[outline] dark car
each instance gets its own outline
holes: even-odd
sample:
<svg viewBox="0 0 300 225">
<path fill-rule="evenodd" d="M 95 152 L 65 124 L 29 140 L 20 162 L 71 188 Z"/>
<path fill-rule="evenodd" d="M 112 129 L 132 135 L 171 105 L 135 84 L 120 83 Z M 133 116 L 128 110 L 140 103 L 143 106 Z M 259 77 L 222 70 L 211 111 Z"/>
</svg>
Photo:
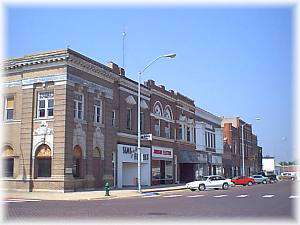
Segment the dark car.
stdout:
<svg viewBox="0 0 300 225">
<path fill-rule="evenodd" d="M 274 183 L 278 181 L 277 178 L 277 176 L 273 173 L 266 173 L 262 171 L 263 172 L 256 173 L 259 175 L 261 175 L 268 178 L 269 179 L 269 183 Z"/>
</svg>

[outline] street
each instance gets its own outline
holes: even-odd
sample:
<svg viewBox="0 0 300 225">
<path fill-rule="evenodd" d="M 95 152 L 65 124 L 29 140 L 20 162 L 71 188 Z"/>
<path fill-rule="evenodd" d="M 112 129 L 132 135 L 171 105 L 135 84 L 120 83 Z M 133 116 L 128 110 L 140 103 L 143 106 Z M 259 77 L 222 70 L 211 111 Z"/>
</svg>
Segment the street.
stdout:
<svg viewBox="0 0 300 225">
<path fill-rule="evenodd" d="M 190 219 L 203 218 L 208 219 L 222 217 L 226 218 L 243 217 L 249 218 L 266 217 L 284 219 L 293 219 L 293 203 L 300 196 L 293 195 L 293 183 L 288 181 L 283 181 L 275 184 L 260 184 L 247 187 L 241 186 L 232 187 L 228 190 L 213 190 L 201 191 L 179 190 L 170 192 L 154 193 L 150 193 L 135 197 L 106 199 L 102 200 L 69 201 L 19 200 L 7 200 L 1 203 L 5 205 L 5 212 L 4 219 L 9 221 L 20 220 L 24 218 L 30 219 L 47 218 L 60 218 L 66 219 L 71 218 L 84 219 L 88 218 L 107 219 L 119 219 L 123 218 L 127 219 L 142 218 L 169 218 Z"/>
</svg>

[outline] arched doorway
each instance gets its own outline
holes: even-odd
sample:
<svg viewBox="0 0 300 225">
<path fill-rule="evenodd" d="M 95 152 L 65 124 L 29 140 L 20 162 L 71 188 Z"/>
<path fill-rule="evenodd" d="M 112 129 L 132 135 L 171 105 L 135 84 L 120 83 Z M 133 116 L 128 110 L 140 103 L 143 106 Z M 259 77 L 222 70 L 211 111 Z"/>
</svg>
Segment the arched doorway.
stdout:
<svg viewBox="0 0 300 225">
<path fill-rule="evenodd" d="M 49 146 L 45 144 L 41 144 L 36 150 L 35 155 L 35 178 L 44 177 L 51 177 L 51 165 L 52 159 L 51 154 L 52 156 L 51 150 Z"/>
<path fill-rule="evenodd" d="M 73 177 L 76 178 L 81 178 L 82 176 L 82 171 L 81 173 L 82 167 L 82 151 L 80 146 L 78 145 L 77 144 L 74 148 L 73 153 L 73 168 L 72 173 L 73 171 Z"/>
<path fill-rule="evenodd" d="M 101 151 L 99 147 L 95 147 L 93 150 L 93 175 L 95 179 L 95 188 L 99 188 L 103 186 L 103 178 L 102 180 L 103 174 L 102 164 L 101 161 L 102 161 L 101 156 Z"/>
<path fill-rule="evenodd" d="M 14 174 L 14 151 L 12 147 L 8 145 L 5 145 L 2 152 L 3 168 L 3 177 L 7 177 L 12 178 Z"/>
</svg>

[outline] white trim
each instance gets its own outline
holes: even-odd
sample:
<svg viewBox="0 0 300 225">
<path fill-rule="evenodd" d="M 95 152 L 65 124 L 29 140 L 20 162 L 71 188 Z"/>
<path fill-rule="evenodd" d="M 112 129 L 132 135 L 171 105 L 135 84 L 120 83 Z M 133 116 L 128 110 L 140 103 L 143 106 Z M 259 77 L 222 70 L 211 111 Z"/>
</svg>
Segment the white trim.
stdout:
<svg viewBox="0 0 300 225">
<path fill-rule="evenodd" d="M 187 109 L 185 109 L 185 108 L 178 105 L 176 105 L 176 107 L 181 109 L 182 110 L 183 110 L 192 114 L 196 114 L 195 113 Z"/>
<path fill-rule="evenodd" d="M 156 119 L 160 119 L 171 123 L 175 123 L 175 121 L 174 120 L 170 120 L 164 117 L 159 116 L 151 112 L 150 115 L 151 116 L 155 117 Z"/>
<path fill-rule="evenodd" d="M 173 139 L 169 139 L 162 137 L 154 136 L 153 134 L 152 138 L 156 140 L 167 141 L 168 142 L 172 142 L 172 143 L 176 141 Z"/>
<path fill-rule="evenodd" d="M 120 86 L 118 89 L 122 91 L 124 91 L 133 95 L 137 96 L 139 95 L 135 92 L 131 90 L 127 89 L 124 87 Z M 150 101 L 150 97 L 148 97 L 144 95 L 141 94 L 141 98 L 146 100 L 149 101 Z"/>
<path fill-rule="evenodd" d="M 137 135 L 134 135 L 126 133 L 121 132 L 117 132 L 117 136 L 129 138 L 133 139 L 137 139 Z"/>
</svg>

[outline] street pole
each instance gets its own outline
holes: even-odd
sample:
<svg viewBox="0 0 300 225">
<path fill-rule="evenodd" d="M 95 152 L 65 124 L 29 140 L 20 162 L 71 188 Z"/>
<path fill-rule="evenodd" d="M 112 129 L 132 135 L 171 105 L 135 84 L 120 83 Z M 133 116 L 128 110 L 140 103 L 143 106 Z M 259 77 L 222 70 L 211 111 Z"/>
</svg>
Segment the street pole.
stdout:
<svg viewBox="0 0 300 225">
<path fill-rule="evenodd" d="M 244 145 L 244 134 L 243 129 L 245 124 L 246 126 L 246 123 L 241 126 L 242 128 L 242 176 L 245 176 L 245 160 Z"/>
<path fill-rule="evenodd" d="M 140 147 L 141 137 L 140 118 L 141 120 L 140 115 L 140 84 L 141 72 L 139 72 L 138 75 L 138 146 L 137 150 L 138 154 L 138 192 L 141 193 L 141 151 Z"/>
<path fill-rule="evenodd" d="M 175 58 L 176 56 L 176 54 L 169 54 L 165 55 L 162 55 L 156 58 L 152 61 L 146 66 L 145 66 L 143 70 L 141 70 L 138 74 L 138 118 L 138 145 L 137 149 L 138 159 L 138 192 L 141 193 L 141 145 L 141 137 L 140 116 L 140 110 L 141 112 L 140 105 L 140 101 L 141 97 L 140 90 L 140 82 L 141 76 L 146 69 L 148 68 L 155 62 L 159 59 L 162 58 Z"/>
</svg>

